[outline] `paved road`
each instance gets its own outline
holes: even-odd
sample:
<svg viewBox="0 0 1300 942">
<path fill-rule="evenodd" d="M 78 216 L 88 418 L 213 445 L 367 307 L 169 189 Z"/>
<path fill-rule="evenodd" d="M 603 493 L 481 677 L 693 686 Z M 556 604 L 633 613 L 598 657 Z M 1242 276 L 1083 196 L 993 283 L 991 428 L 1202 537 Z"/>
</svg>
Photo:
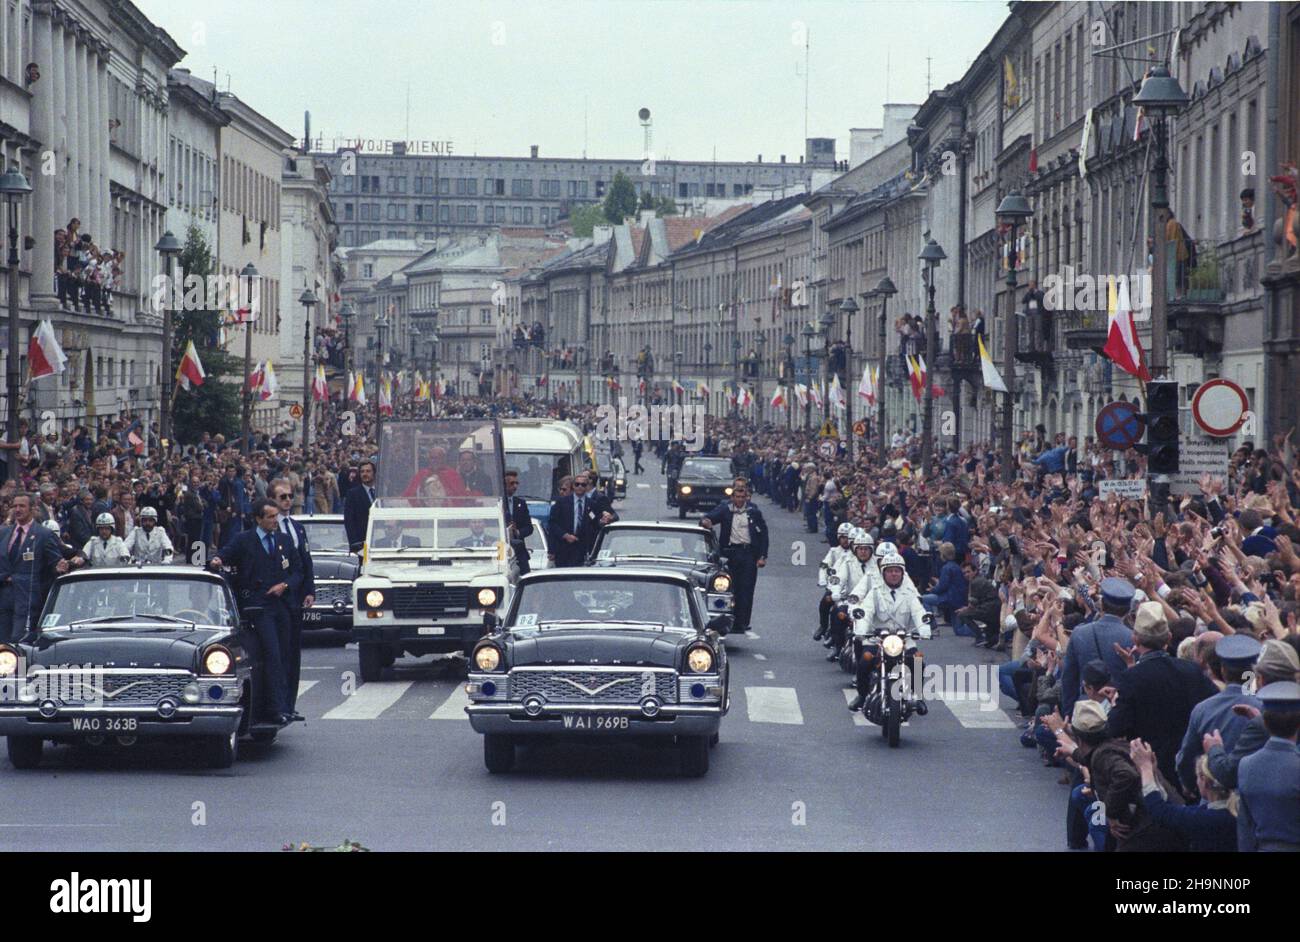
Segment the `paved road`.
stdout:
<svg viewBox="0 0 1300 942">
<path fill-rule="evenodd" d="M 1012 718 L 994 703 L 936 702 L 927 717 L 912 719 L 897 750 L 889 749 L 874 726 L 845 710 L 847 676 L 823 660 L 824 650 L 810 640 L 815 618 L 815 565 L 826 548 L 797 519 L 759 499 L 772 527 L 772 554 L 758 584 L 753 635 L 727 640 L 732 659 L 732 705 L 705 779 L 681 779 L 673 750 L 618 744 L 596 747 L 568 744 L 524 750 L 516 773 L 492 777 L 483 767 L 481 742 L 463 715 L 464 696 L 454 672 L 426 661 L 404 660 L 380 683 L 355 684 L 356 649 L 319 644 L 305 652 L 299 708 L 307 718 L 267 748 L 244 743 L 237 766 L 221 773 L 197 768 L 182 746 L 161 743 L 98 756 L 48 745 L 45 767 L 20 773 L 0 757 L 0 850 L 277 850 L 284 842 L 336 843 L 348 837 L 375 849 L 770 850 L 1051 850 L 1063 848 L 1065 789 L 1018 740 Z M 619 509 L 623 519 L 646 519 L 665 514 L 663 478 L 653 472 L 634 481 Z M 931 664 L 995 667 L 997 658 L 947 634 L 921 645 Z"/>
</svg>

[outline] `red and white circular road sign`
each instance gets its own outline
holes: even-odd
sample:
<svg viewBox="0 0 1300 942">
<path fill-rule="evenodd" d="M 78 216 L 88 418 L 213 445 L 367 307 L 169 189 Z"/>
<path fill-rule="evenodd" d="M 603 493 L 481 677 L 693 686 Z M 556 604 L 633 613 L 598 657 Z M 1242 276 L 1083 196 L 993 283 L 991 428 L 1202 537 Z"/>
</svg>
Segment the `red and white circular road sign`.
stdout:
<svg viewBox="0 0 1300 942">
<path fill-rule="evenodd" d="M 1191 406 L 1193 418 L 1198 426 L 1209 436 L 1222 437 L 1233 435 L 1245 422 L 1249 409 L 1249 402 L 1245 392 L 1239 385 L 1227 379 L 1219 378 L 1201 384 L 1194 395 Z"/>
</svg>

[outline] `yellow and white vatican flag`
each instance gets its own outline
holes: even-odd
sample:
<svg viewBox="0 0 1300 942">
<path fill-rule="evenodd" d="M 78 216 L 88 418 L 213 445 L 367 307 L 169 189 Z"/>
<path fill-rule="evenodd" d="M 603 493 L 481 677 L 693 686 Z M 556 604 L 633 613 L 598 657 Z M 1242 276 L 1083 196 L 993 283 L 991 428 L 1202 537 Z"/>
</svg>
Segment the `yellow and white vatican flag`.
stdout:
<svg viewBox="0 0 1300 942">
<path fill-rule="evenodd" d="M 996 368 L 986 347 L 982 335 L 977 335 L 978 345 L 981 363 L 982 377 L 984 386 L 995 391 L 1006 393 L 1008 389 Z"/>
</svg>

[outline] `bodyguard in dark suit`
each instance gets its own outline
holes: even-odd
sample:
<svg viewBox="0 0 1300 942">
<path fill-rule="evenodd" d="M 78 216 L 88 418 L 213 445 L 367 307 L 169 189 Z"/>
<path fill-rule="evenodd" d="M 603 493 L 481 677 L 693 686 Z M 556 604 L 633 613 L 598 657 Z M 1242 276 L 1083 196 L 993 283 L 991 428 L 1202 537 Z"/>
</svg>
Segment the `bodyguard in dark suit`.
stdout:
<svg viewBox="0 0 1300 942">
<path fill-rule="evenodd" d="M 350 545 L 355 546 L 365 541 L 370 509 L 377 496 L 374 486 L 376 467 L 373 462 L 367 461 L 360 466 L 360 483 L 348 490 L 344 500 L 344 521 L 346 534 Z"/>
<path fill-rule="evenodd" d="M 289 610 L 291 581 L 302 577 L 292 574 L 297 554 L 289 538 L 279 531 L 278 511 L 274 502 L 263 499 L 254 506 L 255 528 L 236 534 L 209 563 L 214 569 L 226 564 L 236 567 L 235 587 L 241 605 L 258 609 L 253 618 L 253 628 L 260 645 L 264 665 L 261 713 L 264 718 L 285 726 L 293 720 L 287 692 L 284 653 L 288 648 L 291 625 Z"/>
<path fill-rule="evenodd" d="M 1135 595 L 1134 587 L 1125 580 L 1113 577 L 1102 580 L 1102 616 L 1075 629 L 1070 640 L 1062 667 L 1061 684 L 1061 714 L 1069 715 L 1081 692 L 1081 674 L 1083 665 L 1098 658 L 1104 662 L 1112 678 L 1118 678 L 1127 668 L 1127 662 L 1113 649 L 1116 644 L 1126 648 L 1132 646 L 1132 631 L 1121 621 L 1128 613 Z"/>
<path fill-rule="evenodd" d="M 1113 676 L 1118 697 L 1107 719 L 1107 732 L 1113 737 L 1145 740 L 1155 753 L 1159 771 L 1170 785 L 1178 787 L 1176 757 L 1194 706 L 1201 701 L 1217 693 L 1217 689 L 1194 662 L 1170 656 L 1166 649 L 1170 634 L 1163 609 L 1157 602 L 1148 602 L 1139 607 L 1133 632 L 1137 660 L 1133 667 Z M 1076 646 L 1077 628 L 1069 648 Z"/>
<path fill-rule="evenodd" d="M 306 531 L 289 513 L 293 494 L 292 484 L 283 479 L 278 479 L 272 483 L 272 491 L 279 513 L 279 532 L 289 538 L 297 555 L 297 563 L 291 569 L 289 596 L 290 630 L 288 649 L 284 652 L 286 675 L 286 691 L 290 713 L 296 715 L 296 701 L 301 669 L 301 654 L 304 611 L 314 604 L 314 568 Z"/>
<path fill-rule="evenodd" d="M 573 494 L 557 499 L 552 508 L 548 523 L 548 536 L 557 567 L 583 566 L 603 526 L 618 519 L 604 495 L 591 493 L 591 476 L 581 473 L 573 478 Z"/>
<path fill-rule="evenodd" d="M 28 494 L 19 494 L 13 498 L 14 524 L 0 528 L 0 640 L 16 640 L 33 627 L 56 574 L 68 571 L 69 567 L 62 554 L 60 541 L 47 529 L 36 523 L 32 513 L 33 499 Z"/>
<path fill-rule="evenodd" d="M 525 500 L 515 496 L 518 486 L 518 471 L 512 469 L 505 472 L 504 481 L 509 519 L 509 537 L 517 559 L 521 575 L 530 572 L 530 555 L 524 540 L 534 532 L 531 514 Z"/>
<path fill-rule="evenodd" d="M 731 501 L 720 503 L 701 520 L 701 526 L 711 530 L 714 525 L 720 526 L 719 544 L 723 555 L 728 559 L 728 570 L 733 581 L 734 614 L 731 632 L 740 633 L 749 630 L 758 569 L 764 567 L 768 550 L 769 534 L 761 511 L 749 502 L 750 492 L 746 478 L 737 477 L 733 483 Z"/>
</svg>

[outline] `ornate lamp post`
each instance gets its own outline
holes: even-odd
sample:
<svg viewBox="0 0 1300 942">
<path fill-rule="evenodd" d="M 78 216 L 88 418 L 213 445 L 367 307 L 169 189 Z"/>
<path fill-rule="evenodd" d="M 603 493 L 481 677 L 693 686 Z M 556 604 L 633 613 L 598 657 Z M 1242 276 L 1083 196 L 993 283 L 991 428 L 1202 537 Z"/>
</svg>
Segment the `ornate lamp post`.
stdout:
<svg viewBox="0 0 1300 942">
<path fill-rule="evenodd" d="M 18 436 L 20 364 L 19 321 L 19 244 L 18 222 L 20 205 L 24 197 L 32 192 L 32 187 L 20 170 L 15 167 L 0 175 L 0 193 L 8 207 L 9 232 L 8 271 L 8 353 L 6 357 L 6 382 L 7 402 L 6 435 L 8 442 L 16 442 Z"/>
<path fill-rule="evenodd" d="M 1003 369 L 1003 380 L 1007 388 L 1002 407 L 1000 450 L 1003 482 L 1009 485 L 1016 474 L 1013 462 L 1013 405 L 1015 385 L 1015 354 L 1019 344 L 1016 308 L 1017 262 L 1017 242 L 1019 229 L 1032 214 L 1032 208 L 1026 198 L 1016 189 L 1004 196 L 995 212 L 999 225 L 1005 228 L 1009 238 L 1008 269 L 1006 277 L 1007 307 Z"/>
<path fill-rule="evenodd" d="M 172 345 L 173 315 L 170 301 L 177 290 L 174 262 L 183 251 L 183 246 L 168 229 L 154 248 L 162 256 L 167 285 L 163 308 L 162 365 L 160 395 L 160 444 L 165 454 L 169 448 L 172 436 Z"/>
<path fill-rule="evenodd" d="M 680 387 L 681 368 L 684 358 L 684 353 L 679 350 L 673 352 L 674 370 L 674 382 Z M 682 394 L 674 390 L 673 397 L 673 404 L 684 405 Z"/>
<path fill-rule="evenodd" d="M 852 386 L 853 369 L 852 356 L 852 323 L 854 315 L 859 311 L 859 306 L 851 295 L 845 297 L 841 303 L 840 308 L 846 319 L 845 373 L 844 392 L 847 410 L 846 421 L 847 456 L 851 462 L 854 456 L 853 404 L 856 393 Z"/>
<path fill-rule="evenodd" d="M 809 372 L 810 385 L 812 380 L 810 368 L 813 343 L 820 333 L 810 323 L 804 325 L 800 333 L 804 346 L 804 366 Z M 810 428 L 811 420 L 811 395 L 807 394 L 804 400 L 804 429 Z"/>
<path fill-rule="evenodd" d="M 246 456 L 249 452 L 249 440 L 251 429 L 252 391 L 250 387 L 252 332 L 254 323 L 251 313 L 245 320 L 245 345 L 242 418 L 241 427 L 241 453 Z M 253 305 L 253 282 L 261 276 L 255 266 L 250 262 L 241 270 L 240 277 L 248 282 L 247 302 L 250 312 Z"/>
<path fill-rule="evenodd" d="M 735 418 L 739 416 L 738 396 L 740 383 L 740 353 L 742 345 L 738 335 L 733 337 L 732 343 L 733 357 L 734 362 L 733 367 L 734 372 L 733 379 L 733 393 L 736 403 L 733 407 L 732 412 L 732 417 Z"/>
<path fill-rule="evenodd" d="M 1159 65 L 1152 68 L 1133 100 L 1151 118 L 1154 137 L 1150 210 L 1154 224 L 1151 332 L 1151 375 L 1157 379 L 1165 377 L 1168 367 L 1167 332 L 1167 243 L 1165 233 L 1169 217 L 1169 203 L 1167 189 L 1167 120 L 1186 107 L 1190 99 L 1165 66 Z"/>
<path fill-rule="evenodd" d="M 756 339 L 757 352 L 756 375 L 756 383 L 757 389 L 756 402 L 758 425 L 762 424 L 764 420 L 764 409 L 765 403 L 763 391 L 763 373 L 765 366 L 765 354 L 767 339 L 766 335 L 760 331 Z"/>
<path fill-rule="evenodd" d="M 309 287 L 304 290 L 299 299 L 305 310 L 304 338 L 303 385 L 303 444 L 304 454 L 309 446 L 310 438 L 312 399 L 311 392 L 311 348 L 312 314 L 313 307 L 319 302 L 313 290 Z"/>
<path fill-rule="evenodd" d="M 711 364 L 712 344 L 706 340 L 702 347 L 706 380 L 705 384 L 709 391 L 710 398 L 712 394 L 711 373 Z M 709 406 L 709 397 L 705 397 L 706 410 Z"/>
<path fill-rule="evenodd" d="M 795 337 L 788 333 L 783 338 L 783 344 L 785 348 L 781 381 L 785 391 L 784 397 L 787 416 L 787 429 L 791 430 L 793 426 L 793 405 L 792 407 L 794 363 L 792 355 L 792 348 L 795 343 Z"/>
<path fill-rule="evenodd" d="M 927 297 L 926 320 L 926 347 L 928 358 L 925 380 L 926 385 L 924 402 L 922 456 L 923 476 L 928 481 L 932 470 L 933 434 L 933 381 L 932 372 L 936 363 L 937 319 L 934 300 L 935 288 L 934 282 L 937 269 L 946 254 L 932 237 L 919 256 L 925 267 Z"/>
<path fill-rule="evenodd" d="M 829 417 L 829 383 L 830 361 L 830 339 L 835 320 L 834 314 L 828 309 L 820 318 L 821 334 L 823 341 L 823 353 L 821 373 L 821 388 L 823 407 L 823 417 L 824 423 Z"/>
<path fill-rule="evenodd" d="M 880 377 L 884 376 L 886 372 L 887 348 L 887 306 L 889 299 L 897 293 L 897 288 L 887 274 L 881 279 L 874 292 L 881 300 L 881 309 L 879 329 Z M 885 398 L 883 385 L 877 380 L 877 423 L 880 440 L 879 452 L 882 468 L 887 461 L 888 455 L 888 444 L 885 427 Z"/>
<path fill-rule="evenodd" d="M 377 339 L 377 349 L 375 385 L 376 446 L 378 450 L 382 442 L 382 432 L 383 416 L 380 406 L 384 367 L 384 343 L 389 326 L 387 312 L 379 314 L 375 320 L 375 327 Z"/>
</svg>

